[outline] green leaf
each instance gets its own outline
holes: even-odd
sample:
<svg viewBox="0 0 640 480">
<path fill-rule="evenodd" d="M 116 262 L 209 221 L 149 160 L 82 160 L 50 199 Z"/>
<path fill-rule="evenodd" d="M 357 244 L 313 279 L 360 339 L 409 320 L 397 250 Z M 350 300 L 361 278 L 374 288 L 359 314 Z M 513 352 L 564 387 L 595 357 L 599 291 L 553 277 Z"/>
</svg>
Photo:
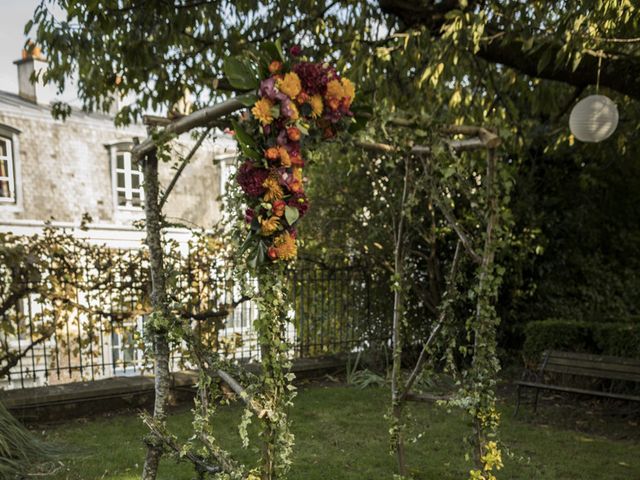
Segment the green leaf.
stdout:
<svg viewBox="0 0 640 480">
<path fill-rule="evenodd" d="M 243 105 L 247 107 L 251 107 L 255 104 L 259 97 L 255 94 L 255 93 L 251 92 L 250 93 L 246 93 L 242 95 L 237 96 L 234 98 L 243 104 Z"/>
<path fill-rule="evenodd" d="M 285 206 L 285 217 L 289 225 L 291 226 L 298 220 L 299 216 L 299 212 L 297 208 L 289 206 Z"/>
<path fill-rule="evenodd" d="M 250 147 L 249 147 L 245 145 L 240 145 L 241 150 L 244 155 L 254 160 L 258 161 L 262 160 L 262 157 L 259 152 Z"/>
<path fill-rule="evenodd" d="M 241 146 L 243 145 L 255 148 L 257 148 L 257 145 L 253 137 L 248 133 L 244 129 L 238 121 L 232 120 L 232 126 L 235 132 L 235 136 L 237 140 Z"/>
<path fill-rule="evenodd" d="M 33 26 L 34 21 L 32 20 L 34 19 L 30 19 L 26 24 L 24 28 L 24 35 L 28 35 L 30 32 Z"/>
<path fill-rule="evenodd" d="M 223 71 L 232 87 L 244 90 L 250 90 L 257 89 L 259 85 L 259 80 L 255 71 L 248 61 L 234 57 L 228 57 L 224 62 L 223 67 Z"/>
<path fill-rule="evenodd" d="M 262 50 L 266 53 L 268 57 L 271 61 L 276 60 L 283 62 L 285 61 L 282 49 L 280 40 L 279 39 L 275 42 L 265 42 L 262 46 Z"/>
<path fill-rule="evenodd" d="M 260 240 L 255 251 L 253 255 L 248 262 L 250 267 L 255 269 L 256 267 L 261 265 L 265 263 L 267 256 L 267 247 L 262 240 Z"/>
</svg>

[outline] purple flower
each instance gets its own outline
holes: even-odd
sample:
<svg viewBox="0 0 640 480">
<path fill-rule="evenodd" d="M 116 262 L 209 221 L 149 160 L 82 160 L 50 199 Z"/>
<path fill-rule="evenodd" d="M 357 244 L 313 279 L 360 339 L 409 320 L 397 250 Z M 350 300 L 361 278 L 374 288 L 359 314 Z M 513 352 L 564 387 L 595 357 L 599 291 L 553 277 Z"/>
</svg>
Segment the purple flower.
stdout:
<svg viewBox="0 0 640 480">
<path fill-rule="evenodd" d="M 298 45 L 292 45 L 294 46 L 290 47 L 289 52 L 292 57 L 299 57 L 302 53 L 302 48 Z"/>
<path fill-rule="evenodd" d="M 252 222 L 255 215 L 255 213 L 253 209 L 249 208 L 247 208 L 245 212 L 245 216 L 244 218 L 246 223 L 248 223 L 248 224 Z"/>
<path fill-rule="evenodd" d="M 275 100 L 278 93 L 275 87 L 275 83 L 276 79 L 275 77 L 270 77 L 261 81 L 259 89 L 259 93 L 261 97 L 265 97 L 271 100 Z"/>
</svg>

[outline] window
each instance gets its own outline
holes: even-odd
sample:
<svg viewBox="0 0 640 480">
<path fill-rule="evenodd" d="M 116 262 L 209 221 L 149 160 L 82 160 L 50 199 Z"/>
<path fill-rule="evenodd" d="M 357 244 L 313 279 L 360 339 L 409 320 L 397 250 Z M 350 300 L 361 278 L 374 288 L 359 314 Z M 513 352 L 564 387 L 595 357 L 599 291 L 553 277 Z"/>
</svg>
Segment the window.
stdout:
<svg viewBox="0 0 640 480">
<path fill-rule="evenodd" d="M 119 374 L 132 374 L 142 368 L 144 359 L 143 351 L 139 348 L 143 334 L 144 328 L 143 324 L 144 320 L 144 315 L 134 320 L 126 321 L 121 324 L 119 328 L 114 328 L 111 335 L 112 360 L 114 371 Z"/>
<path fill-rule="evenodd" d="M 13 157 L 13 142 L 11 138 L 0 136 L 0 202 L 7 203 L 15 203 L 16 198 L 15 191 L 14 160 Z"/>
<path fill-rule="evenodd" d="M 133 165 L 130 151 L 123 147 L 114 147 L 113 151 L 114 177 L 116 204 L 119 209 L 141 209 L 144 204 L 144 192 L 142 187 L 143 179 L 143 174 L 140 165 Z"/>
</svg>

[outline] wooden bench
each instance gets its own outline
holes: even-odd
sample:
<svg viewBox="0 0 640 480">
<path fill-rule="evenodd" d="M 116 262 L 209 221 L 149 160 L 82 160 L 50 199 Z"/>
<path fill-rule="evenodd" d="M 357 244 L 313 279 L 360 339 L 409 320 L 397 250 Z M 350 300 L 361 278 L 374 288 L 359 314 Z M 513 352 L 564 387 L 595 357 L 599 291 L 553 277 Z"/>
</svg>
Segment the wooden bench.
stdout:
<svg viewBox="0 0 640 480">
<path fill-rule="evenodd" d="M 580 394 L 629 401 L 640 401 L 639 395 L 617 393 L 610 391 L 586 388 L 578 388 L 567 385 L 567 376 L 616 381 L 640 383 L 640 360 L 618 357 L 555 351 L 545 351 L 542 356 L 540 364 L 536 372 L 525 370 L 522 379 L 516 382 L 517 388 L 517 402 L 514 416 L 518 414 L 521 401 L 521 394 L 524 389 L 535 389 L 534 412 L 536 412 L 540 390 L 547 390 Z M 549 374 L 553 374 L 552 380 L 548 380 Z"/>
</svg>

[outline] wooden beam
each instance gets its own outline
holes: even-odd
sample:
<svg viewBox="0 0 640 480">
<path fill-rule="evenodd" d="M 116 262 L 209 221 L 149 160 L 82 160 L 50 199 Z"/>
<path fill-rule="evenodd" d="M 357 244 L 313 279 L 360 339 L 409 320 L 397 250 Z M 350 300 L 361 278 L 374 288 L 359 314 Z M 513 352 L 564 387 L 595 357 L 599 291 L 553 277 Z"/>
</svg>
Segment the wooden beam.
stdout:
<svg viewBox="0 0 640 480">
<path fill-rule="evenodd" d="M 212 121 L 246 107 L 236 99 L 230 99 L 210 107 L 206 107 L 191 114 L 180 118 L 168 124 L 160 133 L 159 139 L 148 138 L 139 144 L 134 146 L 131 153 L 134 159 L 139 159 L 157 147 L 157 143 L 165 143 L 175 137 L 192 129 L 209 125 Z"/>
</svg>

